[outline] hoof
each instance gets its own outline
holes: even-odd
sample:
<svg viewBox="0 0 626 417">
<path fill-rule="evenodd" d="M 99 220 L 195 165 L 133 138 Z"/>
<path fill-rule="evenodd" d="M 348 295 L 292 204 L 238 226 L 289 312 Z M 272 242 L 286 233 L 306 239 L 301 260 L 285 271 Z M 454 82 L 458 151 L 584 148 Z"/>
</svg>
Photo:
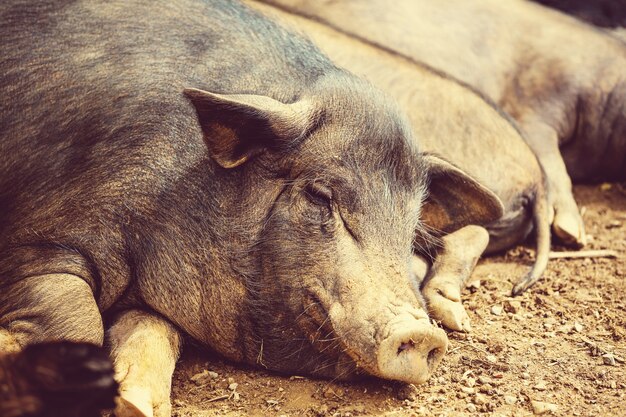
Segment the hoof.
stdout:
<svg viewBox="0 0 626 417">
<path fill-rule="evenodd" d="M 568 211 L 562 212 L 557 211 L 552 224 L 553 230 L 555 234 L 564 244 L 578 248 L 583 248 L 586 244 L 586 237 L 583 220 L 577 211 L 575 212 Z"/>
<path fill-rule="evenodd" d="M 114 378 L 114 373 L 112 365 L 107 353 L 100 347 L 85 343 L 56 342 L 36 344 L 26 347 L 18 356 L 16 360 L 16 369 L 28 379 L 34 393 L 42 403 L 43 415 L 51 417 L 62 416 L 66 417 L 77 416 L 83 417 L 100 416 L 102 411 L 113 408 L 118 389 L 118 385 Z"/>
<path fill-rule="evenodd" d="M 429 312 L 432 318 L 439 322 L 446 328 L 450 330 L 467 332 L 471 331 L 470 319 L 464 307 L 461 302 L 460 294 L 460 290 L 457 285 L 442 283 L 438 285 L 437 283 L 428 283 L 434 285 L 427 285 L 422 292 L 428 303 Z"/>
</svg>

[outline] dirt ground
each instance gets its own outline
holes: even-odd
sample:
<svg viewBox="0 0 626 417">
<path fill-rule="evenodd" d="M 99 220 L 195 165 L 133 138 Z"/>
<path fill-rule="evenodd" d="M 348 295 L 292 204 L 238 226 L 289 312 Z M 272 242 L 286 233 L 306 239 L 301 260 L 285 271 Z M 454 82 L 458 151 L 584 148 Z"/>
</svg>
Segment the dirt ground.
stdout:
<svg viewBox="0 0 626 417">
<path fill-rule="evenodd" d="M 542 282 L 523 295 L 514 299 L 508 297 L 514 279 L 523 275 L 531 263 L 533 251 L 523 247 L 513 249 L 503 256 L 481 260 L 470 282 L 474 284 L 464 291 L 464 303 L 472 319 L 473 331 L 468 334 L 449 332 L 449 350 L 441 366 L 427 384 L 416 387 L 379 380 L 351 383 L 341 383 L 296 376 L 281 376 L 225 362 L 221 359 L 196 352 L 186 352 L 175 374 L 173 392 L 173 415 L 180 417 L 241 416 L 460 416 L 481 413 L 496 416 L 521 416 L 551 413 L 558 416 L 626 416 L 626 240 L 626 188 L 615 184 L 576 187 L 575 194 L 583 210 L 588 233 L 592 236 L 589 249 L 613 249 L 619 253 L 618 259 L 553 260 Z"/>
</svg>

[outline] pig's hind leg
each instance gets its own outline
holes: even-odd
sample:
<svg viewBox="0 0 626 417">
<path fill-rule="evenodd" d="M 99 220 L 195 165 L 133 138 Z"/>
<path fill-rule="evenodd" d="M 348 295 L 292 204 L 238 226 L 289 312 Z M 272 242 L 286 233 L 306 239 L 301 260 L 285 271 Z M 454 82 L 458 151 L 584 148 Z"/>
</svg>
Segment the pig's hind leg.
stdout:
<svg viewBox="0 0 626 417">
<path fill-rule="evenodd" d="M 32 383 L 38 388 L 30 396 L 20 397 L 19 389 L 14 397 L 2 402 L 4 407 L 10 407 L 10 401 L 17 401 L 16 407 L 20 407 L 20 399 L 31 398 L 30 404 L 43 410 L 40 415 L 50 416 L 87 416 L 90 411 L 106 408 L 108 403 L 113 401 L 116 387 L 112 378 L 106 379 L 106 357 L 95 358 L 102 353 L 95 353 L 103 343 L 102 319 L 94 298 L 91 287 L 81 277 L 61 273 L 56 274 L 34 275 L 3 286 L 0 290 L 0 356 L 5 357 L 5 365 L 14 370 L 15 374 L 9 382 L 21 385 Z"/>
<path fill-rule="evenodd" d="M 102 319 L 91 288 L 83 278 L 69 274 L 48 274 L 28 277 L 4 287 L 0 299 L 0 352 L 16 351 L 30 344 L 53 341 L 87 342 L 101 347 L 104 335 Z"/>
<path fill-rule="evenodd" d="M 171 413 L 170 395 L 172 375 L 179 355 L 181 340 L 179 333 L 169 322 L 152 314 L 137 310 L 128 310 L 116 317 L 115 321 L 107 332 L 107 342 L 110 346 L 116 372 L 116 377 L 120 384 L 120 398 L 114 414 L 118 417 L 169 417 Z"/>
<path fill-rule="evenodd" d="M 558 134 L 553 128 L 540 121 L 527 121 L 522 123 L 528 144 L 536 155 L 545 173 L 548 185 L 548 195 L 553 212 L 552 223 L 552 228 L 556 236 L 564 243 L 571 246 L 582 247 L 586 245 L 586 237 L 584 224 L 572 192 L 572 183 L 559 149 Z"/>
<path fill-rule="evenodd" d="M 463 331 L 470 331 L 471 327 L 469 317 L 461 302 L 461 290 L 470 276 L 478 260 L 488 244 L 489 238 L 488 232 L 481 226 L 469 225 L 458 230 L 448 235 L 443 238 L 443 246 L 439 252 L 422 285 L 421 291 L 427 303 L 430 316 L 450 330 Z M 415 264 L 419 264 L 417 258 Z"/>
</svg>

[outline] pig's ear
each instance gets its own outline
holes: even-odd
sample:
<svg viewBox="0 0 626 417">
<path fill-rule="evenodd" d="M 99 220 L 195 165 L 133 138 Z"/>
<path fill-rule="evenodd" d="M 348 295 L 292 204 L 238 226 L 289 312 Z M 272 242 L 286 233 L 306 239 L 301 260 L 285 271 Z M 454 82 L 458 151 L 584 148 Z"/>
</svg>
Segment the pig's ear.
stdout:
<svg viewBox="0 0 626 417">
<path fill-rule="evenodd" d="M 436 230 L 440 230 L 445 233 L 450 233 L 469 224 L 480 225 L 484 226 L 500 218 L 504 212 L 504 208 L 500 199 L 491 191 L 480 184 L 463 171 L 445 160 L 431 154 L 424 154 L 430 174 L 429 194 L 422 209 L 422 222 Z"/>
<path fill-rule="evenodd" d="M 184 90 L 184 94 L 188 97 L 194 106 L 211 156 L 223 168 L 235 168 L 266 149 L 285 147 L 296 142 L 310 130 L 314 123 L 315 112 L 311 103 L 305 100 L 297 101 L 291 104 L 286 104 L 269 97 L 249 94 L 236 94 L 232 95 L 220 94 L 190 88 Z"/>
</svg>

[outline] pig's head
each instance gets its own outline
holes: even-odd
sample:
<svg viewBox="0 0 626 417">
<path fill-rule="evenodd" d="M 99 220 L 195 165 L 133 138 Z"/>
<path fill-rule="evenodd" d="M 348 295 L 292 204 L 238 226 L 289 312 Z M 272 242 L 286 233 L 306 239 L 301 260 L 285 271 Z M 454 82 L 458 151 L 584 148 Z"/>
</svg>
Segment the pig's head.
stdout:
<svg viewBox="0 0 626 417">
<path fill-rule="evenodd" d="M 412 290 L 409 277 L 416 232 L 429 227 L 451 230 L 468 223 L 484 224 L 501 215 L 501 204 L 495 196 L 453 166 L 433 156 L 418 153 L 401 113 L 382 95 L 364 82 L 345 76 L 341 79 L 323 79 L 314 91 L 287 104 L 268 97 L 248 95 L 219 95 L 197 90 L 186 91 L 197 110 L 213 159 L 226 170 L 249 169 L 257 175 L 250 185 L 241 185 L 242 207 L 257 204 L 259 212 L 251 256 L 256 267 L 245 276 L 249 324 L 241 324 L 246 333 L 244 359 L 275 370 L 344 378 L 360 373 L 414 383 L 423 383 L 441 360 L 448 346 L 445 332 L 430 322 L 422 297 Z"/>
</svg>

